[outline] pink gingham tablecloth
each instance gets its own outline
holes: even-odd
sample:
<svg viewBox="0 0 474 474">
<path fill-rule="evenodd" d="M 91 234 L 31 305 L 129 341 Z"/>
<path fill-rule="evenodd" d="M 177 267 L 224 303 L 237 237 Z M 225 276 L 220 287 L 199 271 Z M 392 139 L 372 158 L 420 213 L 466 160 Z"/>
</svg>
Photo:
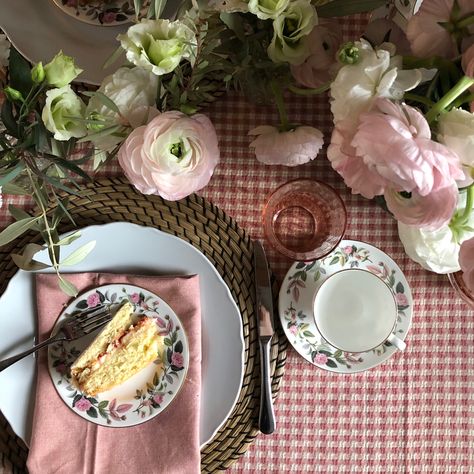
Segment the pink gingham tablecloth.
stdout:
<svg viewBox="0 0 474 474">
<path fill-rule="evenodd" d="M 259 125 L 278 123 L 276 109 L 250 104 L 235 94 L 229 94 L 205 111 L 216 126 L 220 142 L 221 160 L 210 183 L 200 194 L 228 213 L 255 239 L 263 239 L 262 208 L 270 193 L 277 187 L 290 179 L 306 177 L 322 180 L 339 190 L 348 210 L 347 238 L 369 242 L 389 254 L 403 270 L 413 292 L 414 304 L 413 324 L 407 338 L 408 348 L 377 368 L 360 374 L 340 375 L 321 370 L 304 360 L 290 346 L 285 373 L 276 405 L 277 431 L 271 436 L 261 435 L 229 471 L 233 473 L 275 473 L 298 472 L 342 473 L 351 472 L 380 473 L 450 472 L 455 473 L 474 472 L 474 314 L 455 293 L 444 276 L 429 273 L 408 259 L 399 240 L 395 221 L 373 202 L 352 195 L 329 165 L 323 152 L 311 163 L 294 168 L 264 166 L 259 163 L 249 149 L 248 131 Z M 288 102 L 288 112 L 291 122 L 312 125 L 322 129 L 328 142 L 332 128 L 327 96 L 318 97 L 291 98 Z M 270 267 L 281 281 L 291 263 L 268 248 Z M 26 207 L 30 204 L 23 198 L 4 195 L 0 212 L 0 228 L 10 221 L 7 211 L 8 203 Z M 344 20 L 346 39 L 355 39 L 364 26 L 364 18 L 357 16 Z M 100 176 L 120 175 L 118 164 L 114 161 L 101 171 Z"/>
</svg>

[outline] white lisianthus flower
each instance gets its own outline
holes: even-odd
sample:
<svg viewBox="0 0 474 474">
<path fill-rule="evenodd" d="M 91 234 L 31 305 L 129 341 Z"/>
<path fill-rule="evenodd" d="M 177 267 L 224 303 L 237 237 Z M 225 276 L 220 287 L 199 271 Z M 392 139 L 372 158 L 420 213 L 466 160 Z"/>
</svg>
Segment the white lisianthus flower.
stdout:
<svg viewBox="0 0 474 474">
<path fill-rule="evenodd" d="M 464 241 L 474 237 L 474 212 L 471 212 L 467 222 L 463 227 L 454 227 L 452 223 L 431 231 L 426 229 L 408 225 L 398 222 L 399 237 L 404 246 L 405 251 L 410 258 L 427 270 L 442 274 L 460 271 L 459 258 L 460 246 Z M 466 201 L 465 192 L 459 195 L 458 212 L 463 212 Z"/>
<path fill-rule="evenodd" d="M 77 67 L 73 58 L 64 54 L 61 50 L 51 61 L 44 66 L 44 70 L 46 83 L 54 87 L 61 88 L 70 83 L 80 74 L 84 71 Z"/>
<path fill-rule="evenodd" d="M 117 37 L 126 52 L 126 56 L 129 61 L 138 66 L 150 71 L 159 76 L 173 71 L 183 59 L 188 59 L 191 63 L 195 60 L 197 45 L 195 34 L 189 27 L 179 20 L 172 22 L 162 19 L 154 20 L 144 19 L 139 23 L 130 27 L 126 34 L 122 34 Z"/>
<path fill-rule="evenodd" d="M 383 43 L 379 48 L 375 49 L 365 40 L 355 42 L 354 46 L 357 53 L 357 60 L 352 64 L 347 64 L 341 68 L 331 86 L 331 108 L 335 123 L 346 119 L 351 122 L 355 129 L 360 114 L 369 110 L 375 98 L 382 97 L 393 99 L 402 99 L 405 91 L 410 90 L 417 86 L 423 79 L 422 71 L 416 69 L 408 70 L 402 70 L 402 56 L 394 56 L 395 46 L 389 43 Z"/>
<path fill-rule="evenodd" d="M 10 43 L 7 38 L 5 34 L 0 34 L 0 68 L 6 67 L 8 66 L 10 50 Z"/>
<path fill-rule="evenodd" d="M 145 112 L 147 108 L 155 105 L 158 83 L 158 78 L 153 73 L 138 67 L 130 69 L 122 67 L 111 75 L 106 77 L 98 90 L 114 102 L 120 111 L 120 115 L 106 106 L 99 98 L 93 96 L 87 106 L 86 115 L 95 117 L 104 121 L 104 128 L 120 124 L 127 128 L 130 124 L 134 127 L 144 125 L 147 121 L 145 116 L 141 118 L 137 116 L 141 111 Z M 92 139 L 96 147 L 104 151 L 110 151 L 123 139 L 119 136 L 109 135 L 104 135 Z"/>
<path fill-rule="evenodd" d="M 42 119 L 47 129 L 54 134 L 55 139 L 61 141 L 66 141 L 73 137 L 78 138 L 85 136 L 87 131 L 83 122 L 79 120 L 75 120 L 74 116 L 80 119 L 84 119 L 85 105 L 82 101 L 73 91 L 69 84 L 60 88 L 52 89 L 46 92 L 46 98 L 45 105 L 42 112 Z"/>
<path fill-rule="evenodd" d="M 308 43 L 303 39 L 310 34 L 317 22 L 317 14 L 315 8 L 307 0 L 295 0 L 289 4 L 287 9 L 276 18 L 273 23 L 274 34 L 271 42 L 267 50 L 268 55 L 273 62 L 288 62 L 294 65 L 300 64 L 310 55 L 310 49 Z"/>
<path fill-rule="evenodd" d="M 458 155 L 462 164 L 467 179 L 458 185 L 467 186 L 474 182 L 474 114 L 459 108 L 453 108 L 452 110 L 441 115 L 439 121 L 438 136 L 437 134 L 438 141 L 444 144 Z"/>
<path fill-rule="evenodd" d="M 315 128 L 307 126 L 300 126 L 288 131 L 280 132 L 277 127 L 269 126 L 260 126 L 248 132 L 249 134 L 258 136 L 251 142 L 250 147 L 254 148 L 257 160 L 265 164 L 272 165 L 297 166 L 308 162 L 315 159 L 323 145 L 323 135 L 321 131 Z"/>
<path fill-rule="evenodd" d="M 248 9 L 251 13 L 255 14 L 258 18 L 263 20 L 270 19 L 275 19 L 282 14 L 284 10 L 289 6 L 290 0 L 248 0 Z"/>
</svg>

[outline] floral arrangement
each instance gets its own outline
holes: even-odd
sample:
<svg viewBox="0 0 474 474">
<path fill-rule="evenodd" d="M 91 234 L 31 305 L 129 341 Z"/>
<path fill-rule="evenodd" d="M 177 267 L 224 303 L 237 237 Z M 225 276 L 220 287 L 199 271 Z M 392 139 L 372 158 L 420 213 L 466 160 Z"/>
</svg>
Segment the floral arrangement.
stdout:
<svg viewBox="0 0 474 474">
<path fill-rule="evenodd" d="M 369 29 L 367 38 L 344 45 L 339 54 L 345 65 L 340 67 L 331 85 L 330 93 L 334 127 L 328 151 L 329 161 L 353 192 L 370 199 L 382 196 L 386 206 L 398 222 L 399 235 L 408 256 L 428 270 L 440 273 L 448 273 L 460 270 L 459 256 L 460 244 L 474 237 L 474 93 L 474 6 L 469 0 L 452 0 L 434 1 L 426 0 L 408 22 L 405 32 L 385 18 Z"/>
<path fill-rule="evenodd" d="M 4 95 L 0 126 L 0 185 L 5 193 L 32 194 L 41 212 L 34 217 L 10 205 L 10 210 L 16 221 L 0 234 L 1 246 L 30 229 L 41 232 L 46 245 L 29 244 L 21 255 L 12 256 L 19 267 L 29 270 L 46 267 L 33 258 L 38 251 L 47 248 L 62 289 L 72 295 L 77 290 L 59 273 L 62 267 L 82 260 L 94 246 L 90 243 L 61 260 L 60 249 L 80 236 L 78 231 L 62 240 L 57 233 L 61 220 L 68 217 L 67 198 L 60 198 L 57 192 L 78 193 L 82 181 L 108 160 L 117 159 L 130 182 L 142 193 L 159 195 L 168 200 L 178 200 L 206 186 L 219 162 L 218 139 L 213 125 L 200 109 L 230 88 L 241 92 L 253 102 L 271 102 L 278 108 L 280 123 L 260 126 L 248 132 L 257 159 L 266 164 L 296 166 L 315 159 L 323 145 L 323 133 L 309 124 L 290 124 L 285 109 L 284 92 L 311 96 L 329 91 L 335 125 L 327 155 L 332 165 L 352 191 L 368 198 L 381 197 L 399 223 L 399 234 L 409 256 L 431 271 L 448 272 L 459 270 L 459 245 L 474 235 L 473 199 L 474 159 L 472 152 L 474 118 L 471 106 L 474 80 L 473 12 L 468 0 L 426 0 L 409 23 L 406 33 L 387 19 L 373 22 L 362 39 L 342 45 L 342 30 L 335 17 L 370 11 L 387 3 L 383 0 L 195 0 L 179 3 L 175 21 L 159 18 L 166 1 L 151 1 L 147 18 L 141 18 L 117 39 L 120 44 L 117 53 L 125 53 L 126 61 L 93 92 L 70 86 L 81 71 L 70 57 L 60 53 L 48 63 L 30 66 L 0 34 L 0 79 Z M 134 0 L 135 12 L 143 12 L 142 0 Z M 79 148 L 83 151 L 80 159 L 70 158 Z M 115 54 L 109 62 L 115 62 L 121 54 Z M 56 203 L 54 213 L 48 208 Z"/>
</svg>

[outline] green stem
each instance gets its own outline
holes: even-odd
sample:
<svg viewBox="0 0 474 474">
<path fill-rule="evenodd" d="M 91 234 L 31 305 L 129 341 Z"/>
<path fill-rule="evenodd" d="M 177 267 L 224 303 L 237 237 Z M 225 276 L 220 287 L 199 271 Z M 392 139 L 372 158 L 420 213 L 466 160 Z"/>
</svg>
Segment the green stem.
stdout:
<svg viewBox="0 0 474 474">
<path fill-rule="evenodd" d="M 445 94 L 428 112 L 425 117 L 428 123 L 432 123 L 442 111 L 452 103 L 456 99 L 474 84 L 474 79 L 466 76 L 463 76 L 454 87 Z"/>
<path fill-rule="evenodd" d="M 435 103 L 426 97 L 411 93 L 406 92 L 404 95 L 404 99 L 407 100 L 424 104 L 428 106 L 428 107 L 432 107 Z"/>
<path fill-rule="evenodd" d="M 325 92 L 330 89 L 331 83 L 332 82 L 329 82 L 317 88 L 301 88 L 291 85 L 287 88 L 292 92 L 296 94 L 304 96 L 321 94 L 321 93 Z"/>
<path fill-rule="evenodd" d="M 270 84 L 275 100 L 276 105 L 279 113 L 281 129 L 284 131 L 288 131 L 290 129 L 289 124 L 288 118 L 286 110 L 284 103 L 282 92 L 279 86 L 275 80 L 271 80 Z"/>
<path fill-rule="evenodd" d="M 474 93 L 471 93 L 466 96 L 460 97 L 455 101 L 452 103 L 453 107 L 458 107 L 465 103 L 469 103 L 473 101 L 474 101 Z"/>
<path fill-rule="evenodd" d="M 466 193 L 466 204 L 463 213 L 459 218 L 459 222 L 463 224 L 467 223 L 469 217 L 472 211 L 473 206 L 474 202 L 474 183 L 467 188 Z"/>
</svg>

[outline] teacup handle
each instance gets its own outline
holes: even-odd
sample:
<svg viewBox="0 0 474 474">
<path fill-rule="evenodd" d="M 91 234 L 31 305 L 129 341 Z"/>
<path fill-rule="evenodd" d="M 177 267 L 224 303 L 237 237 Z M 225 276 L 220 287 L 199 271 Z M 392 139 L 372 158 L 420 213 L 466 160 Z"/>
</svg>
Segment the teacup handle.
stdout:
<svg viewBox="0 0 474 474">
<path fill-rule="evenodd" d="M 399 350 L 401 351 L 405 350 L 406 346 L 406 343 L 394 334 L 392 332 L 388 338 L 387 337 L 388 342 L 389 342 Z"/>
</svg>

